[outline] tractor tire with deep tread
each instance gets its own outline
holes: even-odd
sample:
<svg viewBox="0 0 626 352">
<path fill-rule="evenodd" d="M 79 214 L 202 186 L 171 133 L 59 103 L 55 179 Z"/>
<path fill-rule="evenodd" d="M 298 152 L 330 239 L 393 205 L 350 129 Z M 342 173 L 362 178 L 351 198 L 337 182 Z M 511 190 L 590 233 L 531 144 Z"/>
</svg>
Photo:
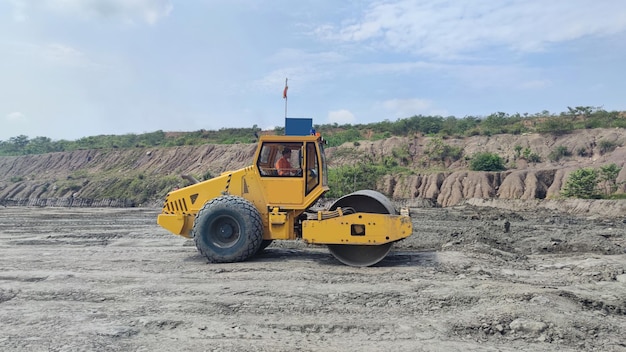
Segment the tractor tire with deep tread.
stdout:
<svg viewBox="0 0 626 352">
<path fill-rule="evenodd" d="M 225 195 L 213 199 L 204 204 L 196 216 L 191 233 L 197 248 L 211 263 L 223 263 L 244 261 L 258 252 L 262 244 L 263 226 L 260 213 L 251 202 L 241 197 Z"/>
</svg>

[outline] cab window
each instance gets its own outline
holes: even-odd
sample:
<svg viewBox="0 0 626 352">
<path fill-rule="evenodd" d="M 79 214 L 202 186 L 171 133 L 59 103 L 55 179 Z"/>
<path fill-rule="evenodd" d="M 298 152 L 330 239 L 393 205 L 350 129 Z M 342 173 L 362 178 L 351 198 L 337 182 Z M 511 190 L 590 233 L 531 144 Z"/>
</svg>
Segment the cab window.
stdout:
<svg viewBox="0 0 626 352">
<path fill-rule="evenodd" d="M 266 177 L 302 177 L 302 143 L 289 143 L 265 142 L 262 146 L 257 163 L 257 167 L 261 176 Z"/>
<path fill-rule="evenodd" d="M 319 168 L 317 155 L 316 151 L 315 144 L 311 142 L 308 142 L 306 148 L 306 194 L 310 193 L 319 183 Z"/>
</svg>

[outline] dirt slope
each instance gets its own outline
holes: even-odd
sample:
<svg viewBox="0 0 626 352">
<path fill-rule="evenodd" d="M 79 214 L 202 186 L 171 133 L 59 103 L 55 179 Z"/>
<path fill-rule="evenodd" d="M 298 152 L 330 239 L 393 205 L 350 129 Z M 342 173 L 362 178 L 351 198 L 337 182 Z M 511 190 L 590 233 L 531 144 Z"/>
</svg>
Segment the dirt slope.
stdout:
<svg viewBox="0 0 626 352">
<path fill-rule="evenodd" d="M 402 161 L 415 171 L 409 175 L 387 175 L 379 181 L 377 189 L 396 199 L 428 199 L 442 206 L 451 206 L 471 198 L 528 199 L 557 198 L 570 172 L 583 167 L 597 167 L 612 163 L 622 167 L 617 181 L 626 182 L 626 129 L 592 129 L 561 136 L 532 134 L 515 135 L 476 136 L 463 139 L 446 139 L 443 143 L 463 147 L 465 157 L 478 152 L 493 152 L 503 157 L 510 168 L 504 172 L 467 172 L 467 161 L 463 159 L 452 164 L 440 172 L 424 171 L 424 150 L 428 145 L 430 137 L 394 138 L 372 142 L 365 141 L 356 146 L 352 143 L 326 150 L 330 167 L 356 162 L 363 154 L 378 160 L 387 157 L 397 157 L 397 149 L 406 151 Z M 139 202 L 159 201 L 171 188 L 183 185 L 178 175 L 185 173 L 200 177 L 208 171 L 212 175 L 250 165 L 255 146 L 250 144 L 210 145 L 168 148 L 152 148 L 125 150 L 86 150 L 15 157 L 0 157 L 0 201 L 11 204 L 50 205 L 106 205 L 120 196 L 114 190 L 123 190 L 136 194 L 145 194 Z M 566 147 L 573 155 L 556 162 L 549 162 L 549 154 L 560 146 Z M 515 146 L 530 150 L 540 156 L 542 162 L 530 163 L 520 156 Z M 602 153 L 600 147 L 604 140 L 620 146 L 610 152 Z M 620 185 L 620 192 L 626 192 L 626 185 Z"/>
<path fill-rule="evenodd" d="M 465 157 L 478 152 L 489 152 L 499 154 L 510 168 L 504 172 L 476 172 L 468 171 L 468 166 L 464 159 L 449 165 L 446 171 L 433 173 L 419 173 L 408 175 L 389 175 L 380 181 L 379 189 L 397 199 L 414 197 L 432 199 L 442 206 L 458 205 L 463 199 L 477 198 L 528 199 L 541 199 L 558 197 L 570 172 L 585 167 L 597 168 L 603 165 L 614 163 L 622 168 L 617 180 L 621 182 L 626 181 L 626 146 L 626 129 L 595 129 L 577 131 L 571 134 L 558 137 L 538 134 L 516 135 L 475 136 L 463 139 L 447 139 L 444 143 L 463 148 Z M 424 150 L 427 146 L 430 138 L 403 138 L 395 137 L 383 141 L 371 142 L 363 142 L 355 149 L 355 153 L 365 153 L 379 157 L 393 155 L 393 151 L 403 147 L 409 150 L 410 158 L 409 165 L 418 166 L 424 162 Z M 516 155 L 515 146 L 529 149 L 540 157 L 543 162 L 531 163 Z M 550 162 L 549 155 L 559 146 L 564 146 L 573 154 L 556 162 Z M 602 153 L 599 146 L 601 141 L 608 141 L 621 146 L 610 152 Z M 333 160 L 336 164 L 347 163 L 354 159 L 342 152 L 342 157 Z M 626 184 L 620 186 L 620 192 L 626 192 Z M 585 150 L 586 156 L 577 155 L 580 150 Z"/>
</svg>

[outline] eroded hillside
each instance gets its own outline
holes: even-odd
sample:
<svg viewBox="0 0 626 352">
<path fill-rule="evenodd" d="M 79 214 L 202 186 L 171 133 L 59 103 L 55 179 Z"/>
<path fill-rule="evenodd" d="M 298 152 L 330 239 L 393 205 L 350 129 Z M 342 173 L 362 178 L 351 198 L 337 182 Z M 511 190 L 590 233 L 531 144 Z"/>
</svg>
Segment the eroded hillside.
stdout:
<svg viewBox="0 0 626 352">
<path fill-rule="evenodd" d="M 387 175 L 379 179 L 377 189 L 395 199 L 425 199 L 443 206 L 455 205 L 468 198 L 517 199 L 534 199 L 557 198 L 570 172 L 585 167 L 598 167 L 612 163 L 622 167 L 617 180 L 622 183 L 618 192 L 626 192 L 626 146 L 626 129 L 594 129 L 578 131 L 562 136 L 536 134 L 477 136 L 461 139 L 445 139 L 444 144 L 461 148 L 464 157 L 452 163 L 433 164 L 425 154 L 432 137 L 418 137 L 409 138 L 395 137 L 383 140 L 347 144 L 326 150 L 330 168 L 357 162 L 367 156 L 367 160 L 399 159 L 409 172 Z M 0 157 L 0 198 L 4 203 L 40 205 L 67 205 L 70 201 L 75 205 L 115 205 L 123 199 L 122 205 L 138 205 L 160 201 L 170 189 L 186 185 L 180 174 L 190 174 L 197 178 L 209 177 L 251 164 L 255 144 L 236 144 L 232 145 L 209 145 L 165 148 L 103 149 L 11 157 Z M 477 152 L 489 152 L 498 154 L 505 160 L 508 170 L 501 172 L 480 172 L 468 171 L 467 158 Z M 571 155 L 549 162 L 551 153 L 558 147 L 565 148 Z M 531 151 L 541 161 L 532 163 L 521 152 Z M 615 147 L 610 150 L 604 149 L 607 144 Z"/>
</svg>

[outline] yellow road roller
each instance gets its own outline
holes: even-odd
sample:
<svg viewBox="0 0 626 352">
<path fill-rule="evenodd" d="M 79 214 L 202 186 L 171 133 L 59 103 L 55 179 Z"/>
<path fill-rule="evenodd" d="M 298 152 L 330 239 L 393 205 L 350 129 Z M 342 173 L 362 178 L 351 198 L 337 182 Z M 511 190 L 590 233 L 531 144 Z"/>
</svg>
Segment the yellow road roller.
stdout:
<svg viewBox="0 0 626 352">
<path fill-rule="evenodd" d="M 239 170 L 225 172 L 218 176 L 168 193 L 156 223 L 174 234 L 193 239 L 197 248 L 210 262 L 219 263 L 244 261 L 265 248 L 275 240 L 301 240 L 307 243 L 328 246 L 330 253 L 342 263 L 352 266 L 371 266 L 385 258 L 394 242 L 404 239 L 412 234 L 412 223 L 408 214 L 399 215 L 389 199 L 379 192 L 371 190 L 360 190 L 337 199 L 329 208 L 323 209 L 313 207 L 328 189 L 328 174 L 324 151 L 324 139 L 318 134 L 303 135 L 260 136 L 252 165 Z"/>
</svg>

